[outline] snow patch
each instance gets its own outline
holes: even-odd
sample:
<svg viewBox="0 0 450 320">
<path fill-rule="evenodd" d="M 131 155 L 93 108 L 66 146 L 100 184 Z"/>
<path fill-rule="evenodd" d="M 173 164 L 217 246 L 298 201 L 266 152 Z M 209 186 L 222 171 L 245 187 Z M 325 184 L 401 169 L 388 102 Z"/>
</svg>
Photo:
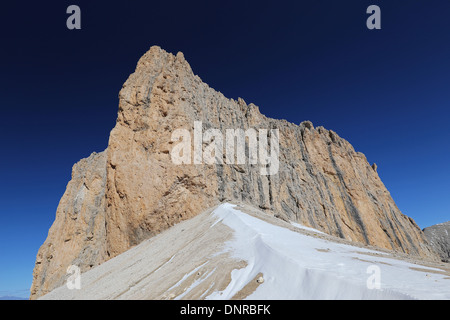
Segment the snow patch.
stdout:
<svg viewBox="0 0 450 320">
<path fill-rule="evenodd" d="M 299 229 L 301 229 L 317 233 L 321 234 L 325 234 L 325 233 L 313 228 L 307 227 L 303 225 L 290 221 L 290 224 Z"/>
<path fill-rule="evenodd" d="M 176 287 L 177 287 L 182 283 L 188 278 L 196 272 L 202 267 L 208 263 L 208 261 L 195 268 L 187 274 L 186 274 L 174 285 L 167 290 L 168 292 Z"/>
</svg>

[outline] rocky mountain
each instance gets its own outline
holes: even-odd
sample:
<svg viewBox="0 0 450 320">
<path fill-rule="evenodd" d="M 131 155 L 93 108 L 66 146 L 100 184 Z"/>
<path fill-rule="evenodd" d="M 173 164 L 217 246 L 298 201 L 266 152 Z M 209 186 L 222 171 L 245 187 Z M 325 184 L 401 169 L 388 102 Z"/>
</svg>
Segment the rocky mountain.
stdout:
<svg viewBox="0 0 450 320">
<path fill-rule="evenodd" d="M 423 231 L 433 249 L 438 253 L 442 261 L 446 262 L 450 262 L 450 221 L 438 224 L 423 229 Z"/>
<path fill-rule="evenodd" d="M 258 107 L 241 99 L 229 99 L 206 84 L 194 73 L 182 53 L 173 55 L 154 45 L 141 59 L 119 93 L 119 107 L 116 125 L 110 133 L 108 146 L 105 151 L 82 160 L 73 167 L 72 177 L 58 207 L 55 220 L 37 256 L 31 298 L 36 298 L 65 283 L 67 266 L 76 265 L 84 271 L 96 266 L 170 227 L 224 201 L 248 203 L 282 219 L 296 222 L 351 241 L 430 258 L 436 257 L 422 231 L 412 219 L 401 213 L 377 173 L 375 165 L 370 165 L 363 153 L 355 151 L 351 144 L 332 131 L 305 121 L 298 125 L 282 120 L 271 119 L 261 114 Z M 227 149 L 219 136 L 227 137 L 227 130 L 241 130 L 248 135 L 242 140 L 236 139 L 236 154 Z M 254 143 L 259 144 L 255 153 Z"/>
</svg>

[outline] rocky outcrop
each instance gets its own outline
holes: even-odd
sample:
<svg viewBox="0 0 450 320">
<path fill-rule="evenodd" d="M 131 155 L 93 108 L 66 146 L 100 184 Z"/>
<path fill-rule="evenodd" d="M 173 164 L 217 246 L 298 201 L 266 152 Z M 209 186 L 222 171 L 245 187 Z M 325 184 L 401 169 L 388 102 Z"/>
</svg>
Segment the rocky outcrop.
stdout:
<svg viewBox="0 0 450 320">
<path fill-rule="evenodd" d="M 450 262 L 450 221 L 438 224 L 423 229 L 423 231 L 433 249 L 438 253 L 441 258 L 442 262 Z"/>
<path fill-rule="evenodd" d="M 423 233 L 412 219 L 401 213 L 373 167 L 368 162 L 364 154 L 355 151 L 351 144 L 332 131 L 305 121 L 298 125 L 285 121 L 265 117 L 254 104 L 247 104 L 243 99 L 233 100 L 212 89 L 193 73 L 182 53 L 175 55 L 153 46 L 139 61 L 135 71 L 125 83 L 119 94 L 119 108 L 117 122 L 110 134 L 107 151 L 84 160 L 75 166 L 73 176 L 57 210 L 57 216 L 46 241 L 39 251 L 34 274 L 32 298 L 42 295 L 63 281 L 68 264 L 79 264 L 85 270 L 123 252 L 144 240 L 223 201 L 248 203 L 270 212 L 277 212 L 278 218 L 294 221 L 349 240 L 413 254 L 432 257 L 434 253 L 428 245 Z M 258 143 L 267 142 L 267 151 L 277 155 L 278 165 L 274 174 L 267 174 L 268 164 L 250 163 L 252 137 L 245 140 L 245 163 L 230 162 L 226 154 L 214 153 L 214 164 L 207 164 L 195 151 L 196 147 L 207 153 L 211 150 L 211 135 L 202 142 L 195 138 L 195 133 L 201 131 L 205 137 L 212 132 L 225 134 L 228 129 L 254 130 L 265 133 L 256 137 Z M 173 155 L 174 148 L 189 138 L 194 146 L 181 152 L 188 163 L 174 163 Z M 174 139 L 174 135 L 180 128 L 192 134 L 180 140 Z"/>
</svg>

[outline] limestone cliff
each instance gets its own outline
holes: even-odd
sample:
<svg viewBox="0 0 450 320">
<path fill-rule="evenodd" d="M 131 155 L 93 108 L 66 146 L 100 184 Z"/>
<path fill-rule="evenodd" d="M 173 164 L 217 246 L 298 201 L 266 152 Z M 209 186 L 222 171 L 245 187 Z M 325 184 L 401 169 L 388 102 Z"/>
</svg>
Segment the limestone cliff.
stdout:
<svg viewBox="0 0 450 320">
<path fill-rule="evenodd" d="M 105 212 L 106 164 L 106 152 L 94 153 L 89 157 L 81 160 L 72 167 L 72 177 L 58 206 L 54 223 L 50 229 L 46 240 L 39 250 L 33 274 L 33 281 L 31 291 L 31 298 L 35 298 L 64 283 L 67 267 L 71 265 L 79 266 L 81 270 L 87 270 L 106 260 L 105 235 Z"/>
<path fill-rule="evenodd" d="M 74 264 L 86 270 L 111 258 L 182 220 L 187 219 L 222 201 L 249 203 L 270 212 L 276 212 L 280 218 L 299 222 L 331 234 L 354 241 L 423 256 L 433 257 L 434 253 L 427 243 L 423 233 L 412 219 L 401 213 L 376 172 L 376 166 L 371 166 L 363 154 L 354 150 L 351 144 L 332 131 L 305 121 L 299 125 L 265 117 L 254 104 L 246 104 L 243 99 L 233 100 L 212 89 L 193 73 L 181 52 L 175 56 L 157 47 L 152 47 L 139 61 L 135 71 L 124 84 L 119 95 L 119 108 L 117 122 L 110 134 L 107 150 L 80 161 L 74 168 L 72 178 L 58 208 L 55 222 L 49 232 L 48 238 L 39 251 L 34 272 L 32 299 L 42 295 L 64 282 L 67 265 Z M 182 128 L 194 133 L 196 121 L 201 123 L 203 131 L 212 128 L 224 133 L 229 129 L 278 130 L 279 154 L 279 167 L 276 174 L 262 176 L 260 164 L 229 164 L 223 159 L 216 159 L 220 164 L 174 164 L 171 153 L 176 143 L 172 138 L 175 130 Z M 203 143 L 204 151 L 209 146 Z"/>
</svg>

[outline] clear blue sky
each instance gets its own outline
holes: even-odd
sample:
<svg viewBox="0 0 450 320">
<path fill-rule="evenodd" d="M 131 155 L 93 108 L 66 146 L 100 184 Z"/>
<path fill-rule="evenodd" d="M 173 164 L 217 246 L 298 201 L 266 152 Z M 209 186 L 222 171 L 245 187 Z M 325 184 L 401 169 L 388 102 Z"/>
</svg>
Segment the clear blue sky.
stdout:
<svg viewBox="0 0 450 320">
<path fill-rule="evenodd" d="M 449 191 L 450 137 L 450 3 L 446 0 L 424 1 L 311 0 L 286 2 L 206 1 L 131 1 L 118 3 L 102 1 L 21 2 L 3 3 L 0 18 L 1 109 L 0 224 L 0 295 L 28 295 L 37 250 L 44 241 L 55 216 L 56 208 L 70 178 L 72 165 L 92 152 L 104 150 L 117 115 L 118 93 L 123 83 L 134 69 L 138 59 L 151 45 L 158 45 L 170 52 L 182 51 L 196 73 L 208 84 L 231 98 L 241 97 L 258 105 L 265 115 L 298 123 L 306 119 L 333 130 L 352 143 L 356 150 L 364 153 L 370 162 L 378 163 L 378 172 L 402 212 L 414 219 L 421 228 L 450 219 Z M 66 8 L 72 4 L 80 5 L 82 15 L 82 30 L 70 31 L 66 28 Z M 381 7 L 382 30 L 369 31 L 366 27 L 366 8 L 373 3 Z"/>
</svg>

